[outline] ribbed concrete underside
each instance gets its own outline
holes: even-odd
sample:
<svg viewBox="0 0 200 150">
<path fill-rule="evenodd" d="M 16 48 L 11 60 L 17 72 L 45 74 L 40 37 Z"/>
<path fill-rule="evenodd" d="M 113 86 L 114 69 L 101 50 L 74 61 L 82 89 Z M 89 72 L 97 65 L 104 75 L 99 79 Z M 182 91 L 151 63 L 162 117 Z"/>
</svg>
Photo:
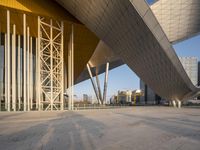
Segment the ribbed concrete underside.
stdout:
<svg viewBox="0 0 200 150">
<path fill-rule="evenodd" d="M 73 15 L 84 24 L 112 49 L 114 53 L 118 56 L 146 83 L 158 94 L 163 97 L 169 99 L 183 99 L 191 96 L 197 93 L 198 89 L 193 85 L 182 66 L 176 54 L 169 41 L 152 12 L 145 0 L 118 0 L 120 1 L 110 0 L 93 1 L 83 0 L 79 1 L 73 0 L 68 1 L 66 0 L 56 0 Z"/>
<path fill-rule="evenodd" d="M 200 16 L 199 18 L 200 12 L 200 1 L 198 0 L 160 0 L 151 6 L 152 10 L 163 29 L 170 41 L 171 42 L 175 43 L 191 37 L 195 35 L 199 34 L 200 30 Z"/>
</svg>

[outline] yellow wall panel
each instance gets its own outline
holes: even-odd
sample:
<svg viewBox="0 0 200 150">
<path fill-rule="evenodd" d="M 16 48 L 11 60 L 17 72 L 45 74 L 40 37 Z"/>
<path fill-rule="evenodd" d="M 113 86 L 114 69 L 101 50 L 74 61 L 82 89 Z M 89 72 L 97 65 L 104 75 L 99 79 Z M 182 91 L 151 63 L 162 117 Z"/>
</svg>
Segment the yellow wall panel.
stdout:
<svg viewBox="0 0 200 150">
<path fill-rule="evenodd" d="M 62 7 L 54 1 L 52 0 L 0 0 L 0 6 L 4 7 L 8 7 L 14 9 L 31 13 L 31 14 L 40 15 L 53 18 L 57 20 L 65 20 L 72 21 L 77 23 L 81 23 L 76 19 Z"/>
<path fill-rule="evenodd" d="M 68 45 L 69 39 L 71 32 L 71 28 L 72 22 L 74 25 L 74 57 L 75 62 L 74 73 L 74 77 L 76 80 L 84 69 L 87 63 L 91 57 L 94 52 L 99 41 L 95 34 L 88 30 L 87 28 L 71 15 L 63 8 L 58 4 L 52 0 L 0 0 L 0 32 L 6 32 L 6 10 L 8 9 L 10 10 L 10 14 L 11 34 L 12 32 L 12 25 L 15 24 L 16 26 L 16 33 L 23 35 L 23 13 L 27 14 L 26 15 L 27 26 L 30 28 L 30 36 L 37 37 L 37 15 L 42 16 L 48 19 L 51 18 L 60 21 L 64 21 L 64 56 L 65 64 L 67 67 L 68 49 Z"/>
</svg>

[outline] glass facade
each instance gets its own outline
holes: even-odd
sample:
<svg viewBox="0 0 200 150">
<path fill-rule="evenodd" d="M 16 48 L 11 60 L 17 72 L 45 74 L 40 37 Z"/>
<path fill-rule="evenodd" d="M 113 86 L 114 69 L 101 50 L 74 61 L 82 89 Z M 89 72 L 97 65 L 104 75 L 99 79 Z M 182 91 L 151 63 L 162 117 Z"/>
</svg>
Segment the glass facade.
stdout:
<svg viewBox="0 0 200 150">
<path fill-rule="evenodd" d="M 5 76 L 4 72 L 5 68 L 4 69 L 5 65 L 4 52 L 4 34 L 1 33 L 0 36 L 0 99 L 1 109 L 3 106 L 4 101 L 5 103 L 5 96 L 4 98 L 5 94 Z"/>
</svg>

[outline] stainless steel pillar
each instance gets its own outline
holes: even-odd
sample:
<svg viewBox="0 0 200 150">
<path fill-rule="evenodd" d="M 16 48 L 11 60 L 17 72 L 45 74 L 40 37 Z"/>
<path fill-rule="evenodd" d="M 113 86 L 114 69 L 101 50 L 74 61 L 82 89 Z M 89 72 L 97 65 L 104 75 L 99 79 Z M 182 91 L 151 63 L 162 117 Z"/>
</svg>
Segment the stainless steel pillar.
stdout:
<svg viewBox="0 0 200 150">
<path fill-rule="evenodd" d="M 108 62 L 106 65 L 105 77 L 104 82 L 104 88 L 103 99 L 103 103 L 104 105 L 106 101 L 107 91 L 108 78 L 109 64 Z"/>
<path fill-rule="evenodd" d="M 39 112 L 41 109 L 41 93 L 40 88 L 41 90 L 40 79 L 40 46 L 41 42 L 39 41 L 41 41 L 40 36 L 41 33 L 40 28 L 40 16 L 38 16 L 38 32 L 37 47 L 37 61 L 38 59 L 37 64 L 37 70 L 38 68 L 37 73 L 37 87 L 38 87 L 37 91 L 36 95 L 37 93 L 38 108 Z"/>
<path fill-rule="evenodd" d="M 27 58 L 26 56 L 27 62 L 27 69 L 26 67 L 27 71 L 26 70 L 27 73 L 27 103 L 28 111 L 30 111 L 30 54 L 29 56 L 30 52 L 30 34 L 29 27 L 27 27 Z"/>
<path fill-rule="evenodd" d="M 27 91 L 26 74 L 27 69 L 25 68 L 27 68 L 26 64 L 27 58 L 26 60 L 27 55 L 26 50 L 26 14 L 23 14 L 23 47 L 24 55 L 24 59 L 23 64 L 24 62 L 24 69 L 23 67 L 24 71 L 23 69 L 24 73 L 23 72 L 24 79 L 23 77 L 24 81 L 24 89 L 23 93 L 24 93 L 23 101 L 24 105 L 24 109 L 22 110 L 26 111 L 27 109 L 27 102 L 26 104 L 27 98 L 27 94 L 26 96 Z"/>
<path fill-rule="evenodd" d="M 13 29 L 12 40 L 12 108 L 15 112 L 16 110 L 16 27 L 17 26 L 13 25 Z"/>
<path fill-rule="evenodd" d="M 36 86 L 36 90 L 35 88 L 36 94 L 35 93 L 36 100 L 36 108 L 38 111 L 39 107 L 39 94 L 37 93 L 39 93 L 38 89 L 39 83 L 38 82 L 39 78 L 39 74 L 38 71 L 39 73 L 38 66 L 39 68 L 38 59 L 38 53 L 39 55 L 38 48 L 38 38 L 36 38 L 36 43 L 35 48 L 36 46 L 36 53 L 35 58 L 36 62 L 35 60 L 36 65 L 35 63 L 36 67 L 36 70 L 35 68 L 36 74 L 35 73 L 36 77 L 36 81 L 35 79 L 36 84 L 35 82 Z"/>
<path fill-rule="evenodd" d="M 10 98 L 11 98 L 10 89 L 11 91 L 10 84 L 11 77 L 10 74 L 11 69 L 10 66 L 10 12 L 11 11 L 7 10 L 7 47 L 6 45 L 7 49 L 7 66 L 8 70 L 6 71 L 8 71 L 7 78 L 8 76 L 7 85 L 8 89 L 7 93 L 8 93 L 7 95 L 8 99 L 8 103 L 7 110 L 10 111 L 10 101 L 11 103 Z"/>
<path fill-rule="evenodd" d="M 72 24 L 72 30 L 69 44 L 68 53 L 68 96 L 69 94 L 68 101 L 68 108 L 69 110 L 73 110 L 74 108 L 74 88 L 73 90 L 74 86 L 74 29 Z"/>
<path fill-rule="evenodd" d="M 31 53 L 33 53 L 32 49 L 33 45 L 31 44 L 33 44 L 33 40 L 31 36 L 30 38 L 30 109 L 33 109 L 33 54 Z"/>
<path fill-rule="evenodd" d="M 50 106 L 51 112 L 53 109 L 53 93 L 54 95 L 53 88 L 53 45 L 52 40 L 50 40 L 50 51 L 51 55 L 50 53 L 51 57 L 50 55 L 51 61 L 49 62 L 51 62 L 50 66 L 51 70 L 50 68 L 51 74 L 50 72 L 51 76 L 51 93 L 50 97 L 51 95 L 50 104 L 51 102 Z M 50 21 L 50 27 L 51 25 L 50 32 L 50 39 L 54 39 L 53 38 L 53 34 L 52 23 L 52 18 Z"/>
<path fill-rule="evenodd" d="M 18 71 L 18 110 L 22 109 L 21 108 L 21 69 L 20 71 L 21 67 L 21 44 L 20 35 L 18 35 L 18 67 L 17 65 Z"/>
<path fill-rule="evenodd" d="M 61 100 L 61 107 L 60 105 L 61 108 L 59 109 L 63 110 L 64 108 L 64 50 L 63 52 L 64 43 L 63 39 L 65 38 L 63 37 L 64 31 L 64 24 L 65 23 L 61 22 L 61 58 L 63 59 L 62 63 L 63 61 L 62 65 L 61 70 L 62 68 L 62 79 L 61 83 L 62 85 Z"/>
</svg>

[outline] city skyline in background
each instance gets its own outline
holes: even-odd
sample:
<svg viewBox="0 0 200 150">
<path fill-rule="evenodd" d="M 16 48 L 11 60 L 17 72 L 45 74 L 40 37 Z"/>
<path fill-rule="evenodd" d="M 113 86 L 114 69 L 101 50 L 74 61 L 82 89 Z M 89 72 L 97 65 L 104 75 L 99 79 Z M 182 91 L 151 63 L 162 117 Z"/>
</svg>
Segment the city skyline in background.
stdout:
<svg viewBox="0 0 200 150">
<path fill-rule="evenodd" d="M 118 92 L 120 90 L 135 90 L 140 88 L 140 79 L 126 64 L 109 71 L 108 84 L 107 100 L 112 96 Z M 200 61 L 200 35 L 199 35 L 183 41 L 173 45 L 174 48 L 176 53 L 179 57 L 188 57 L 193 56 L 198 58 L 198 61 Z M 87 80 L 75 85 L 74 88 L 76 99 L 82 99 L 84 93 L 85 94 L 86 94 L 93 97 L 93 99 L 96 99 L 95 96 L 91 81 L 89 79 Z M 104 73 L 100 75 L 99 76 L 100 82 L 102 91 L 103 91 L 104 81 Z"/>
</svg>

